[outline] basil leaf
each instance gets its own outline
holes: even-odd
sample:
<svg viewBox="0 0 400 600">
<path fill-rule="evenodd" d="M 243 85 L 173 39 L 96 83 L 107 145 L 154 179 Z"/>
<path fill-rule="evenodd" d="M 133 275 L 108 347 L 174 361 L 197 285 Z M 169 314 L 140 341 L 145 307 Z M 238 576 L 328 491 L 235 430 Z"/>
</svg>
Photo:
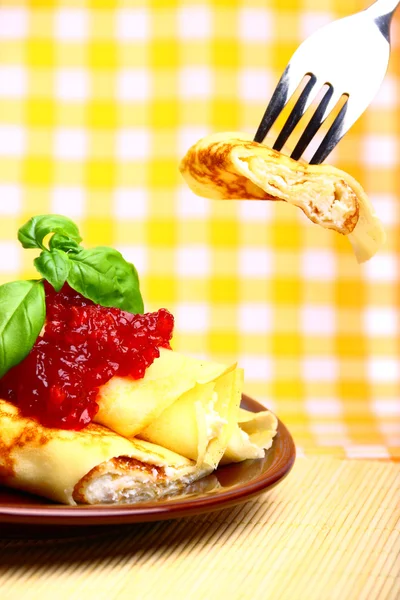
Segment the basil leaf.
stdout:
<svg viewBox="0 0 400 600">
<path fill-rule="evenodd" d="M 81 248 L 78 243 L 66 235 L 59 233 L 54 233 L 51 237 L 49 241 L 49 249 L 51 250 L 58 249 L 62 251 L 67 253 L 72 252 L 78 252 Z"/>
<path fill-rule="evenodd" d="M 70 269 L 70 262 L 67 255 L 59 249 L 54 249 L 51 251 L 44 250 L 34 261 L 34 265 L 39 272 L 53 287 L 58 293 L 67 279 Z"/>
<path fill-rule="evenodd" d="M 107 253 L 108 260 L 114 265 L 116 273 L 115 277 L 122 294 L 124 301 L 123 306 L 119 306 L 124 310 L 136 314 L 144 312 L 144 306 L 142 297 L 140 291 L 139 279 L 137 271 L 133 264 L 126 261 L 121 254 L 121 253 L 114 249 L 106 247 L 104 249 Z"/>
<path fill-rule="evenodd" d="M 4 375 L 9 369 L 23 360 L 30 352 L 44 324 L 46 310 L 44 289 L 42 281 L 17 281 L 0 285 L 0 378 Z"/>
<path fill-rule="evenodd" d="M 134 267 L 124 259 L 118 251 L 107 247 L 98 247 L 92 249 L 82 250 L 78 253 L 69 255 L 71 266 L 67 281 L 71 287 L 94 302 L 103 306 L 114 307 L 133 313 L 143 312 L 143 302 L 140 291 L 137 273 Z"/>
<path fill-rule="evenodd" d="M 51 233 L 60 233 L 69 237 L 74 241 L 79 243 L 82 239 L 79 234 L 79 230 L 74 222 L 68 218 L 61 215 L 39 215 L 32 218 L 18 230 L 18 239 L 24 248 L 37 248 L 46 249 L 43 244 L 44 238 Z"/>
</svg>

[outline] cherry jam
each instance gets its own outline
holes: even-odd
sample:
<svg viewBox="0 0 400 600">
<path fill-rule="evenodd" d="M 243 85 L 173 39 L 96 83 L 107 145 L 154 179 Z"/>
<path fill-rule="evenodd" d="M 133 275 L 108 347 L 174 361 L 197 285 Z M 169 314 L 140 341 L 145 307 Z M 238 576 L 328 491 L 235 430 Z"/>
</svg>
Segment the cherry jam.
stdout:
<svg viewBox="0 0 400 600">
<path fill-rule="evenodd" d="M 92 421 L 98 410 L 97 397 L 99 388 L 115 376 L 129 377 L 136 380 L 144 377 L 146 370 L 159 355 L 159 347 L 169 348 L 174 326 L 173 316 L 165 309 L 145 314 L 131 314 L 116 308 L 106 308 L 96 304 L 80 295 L 66 283 L 58 293 L 45 281 L 46 299 L 46 323 L 44 332 L 37 340 L 29 355 L 19 364 L 12 368 L 0 381 L 0 396 L 17 404 L 24 415 L 35 418 L 48 427 L 79 430 Z"/>
</svg>

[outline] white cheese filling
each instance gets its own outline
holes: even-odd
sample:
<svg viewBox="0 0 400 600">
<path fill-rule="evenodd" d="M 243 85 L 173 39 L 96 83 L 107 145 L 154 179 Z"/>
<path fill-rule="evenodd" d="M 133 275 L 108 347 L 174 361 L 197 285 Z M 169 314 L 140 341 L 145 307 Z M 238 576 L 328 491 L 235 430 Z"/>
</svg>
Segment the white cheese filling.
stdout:
<svg viewBox="0 0 400 600">
<path fill-rule="evenodd" d="M 157 500 L 162 497 L 175 495 L 179 493 L 196 480 L 209 474 L 210 469 L 197 469 L 185 474 L 186 469 L 178 469 L 168 466 L 160 472 L 155 469 L 149 473 L 137 472 L 130 474 L 119 474 L 111 467 L 110 471 L 94 477 L 85 485 L 84 496 L 85 500 L 88 504 L 109 503 L 128 503 L 149 502 Z M 108 463 L 104 463 L 105 471 Z"/>
</svg>

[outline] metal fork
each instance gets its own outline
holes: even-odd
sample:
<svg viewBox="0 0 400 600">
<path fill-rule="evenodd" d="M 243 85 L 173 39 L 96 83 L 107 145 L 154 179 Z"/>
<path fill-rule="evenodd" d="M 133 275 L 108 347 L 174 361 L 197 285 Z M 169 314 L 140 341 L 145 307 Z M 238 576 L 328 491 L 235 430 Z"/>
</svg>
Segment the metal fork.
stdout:
<svg viewBox="0 0 400 600">
<path fill-rule="evenodd" d="M 390 23 L 395 10 L 400 0 L 378 0 L 365 10 L 333 22 L 319 29 L 303 42 L 295 52 L 281 77 L 264 114 L 254 139 L 258 142 L 262 142 L 286 104 L 305 77 L 309 75 L 309 79 L 299 96 L 273 146 L 277 150 L 281 150 L 296 126 L 310 105 L 325 85 L 326 91 L 291 154 L 292 158 L 299 160 L 326 118 L 344 94 L 347 98 L 319 146 L 310 160 L 310 164 L 321 164 L 343 136 L 360 116 L 371 102 L 379 88 L 386 72 L 390 53 Z"/>
</svg>

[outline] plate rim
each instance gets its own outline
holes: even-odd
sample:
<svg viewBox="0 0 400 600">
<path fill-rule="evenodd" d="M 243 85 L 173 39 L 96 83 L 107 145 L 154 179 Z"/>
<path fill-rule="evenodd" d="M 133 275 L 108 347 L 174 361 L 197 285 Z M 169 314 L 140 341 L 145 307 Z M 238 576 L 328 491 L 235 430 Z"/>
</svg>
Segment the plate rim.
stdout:
<svg viewBox="0 0 400 600">
<path fill-rule="evenodd" d="M 216 510 L 220 510 L 245 501 L 271 488 L 281 481 L 292 469 L 296 456 L 296 449 L 292 436 L 282 421 L 278 417 L 278 434 L 283 440 L 283 454 L 279 456 L 279 468 L 269 476 L 264 472 L 245 484 L 236 486 L 218 494 L 212 494 L 195 497 L 180 498 L 176 500 L 169 499 L 167 503 L 160 502 L 152 503 L 75 506 L 68 506 L 60 504 L 51 505 L 15 506 L 0 503 L 0 524 L 39 524 L 43 526 L 52 525 L 113 525 L 127 523 L 169 519 Z M 251 412 L 259 412 L 263 410 L 269 410 L 258 401 L 243 393 L 242 399 L 250 408 Z"/>
</svg>

